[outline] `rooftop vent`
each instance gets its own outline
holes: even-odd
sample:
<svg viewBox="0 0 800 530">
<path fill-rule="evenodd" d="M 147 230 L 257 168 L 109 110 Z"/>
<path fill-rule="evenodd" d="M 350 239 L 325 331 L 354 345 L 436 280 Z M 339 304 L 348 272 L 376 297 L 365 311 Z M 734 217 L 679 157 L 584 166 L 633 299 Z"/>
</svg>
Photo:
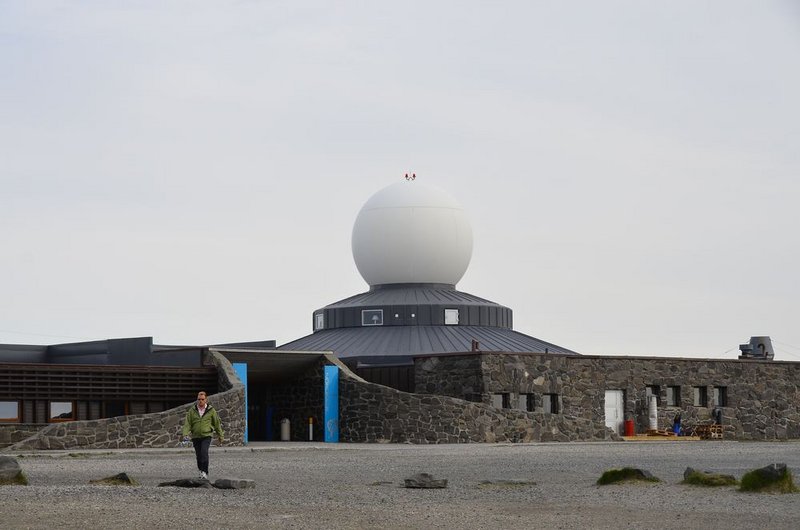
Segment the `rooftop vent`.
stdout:
<svg viewBox="0 0 800 530">
<path fill-rule="evenodd" d="M 748 344 L 741 344 L 739 348 L 741 352 L 739 359 L 747 359 L 770 360 L 774 360 L 774 352 L 771 341 L 770 336 L 752 336 Z"/>
</svg>

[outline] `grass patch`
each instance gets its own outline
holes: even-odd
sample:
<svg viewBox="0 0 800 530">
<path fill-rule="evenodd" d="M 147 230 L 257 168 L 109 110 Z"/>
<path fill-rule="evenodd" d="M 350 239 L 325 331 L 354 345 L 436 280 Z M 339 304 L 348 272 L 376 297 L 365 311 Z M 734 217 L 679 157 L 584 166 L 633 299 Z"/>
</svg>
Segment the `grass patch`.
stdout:
<svg viewBox="0 0 800 530">
<path fill-rule="evenodd" d="M 20 471 L 14 478 L 8 479 L 0 479 L 0 486 L 7 485 L 23 485 L 27 486 L 29 484 L 28 479 L 24 472 Z"/>
<path fill-rule="evenodd" d="M 747 473 L 742 477 L 740 485 L 740 491 L 753 492 L 793 493 L 800 491 L 794 484 L 792 474 L 786 467 L 781 474 L 777 477 L 767 475 L 760 469 L 754 470 Z"/>
<path fill-rule="evenodd" d="M 119 474 L 101 479 L 95 480 L 91 480 L 90 483 L 94 484 L 116 486 L 139 486 L 138 482 L 131 478 L 125 473 L 119 473 Z"/>
<path fill-rule="evenodd" d="M 615 483 L 635 481 L 658 482 L 661 480 L 647 472 L 636 468 L 625 467 L 620 469 L 612 469 L 603 473 L 597 481 L 597 485 L 606 485 Z"/>
<path fill-rule="evenodd" d="M 729 486 L 736 486 L 738 483 L 734 476 L 714 473 L 708 473 L 697 471 L 693 471 L 685 477 L 682 483 L 690 485 L 710 487 Z"/>
</svg>

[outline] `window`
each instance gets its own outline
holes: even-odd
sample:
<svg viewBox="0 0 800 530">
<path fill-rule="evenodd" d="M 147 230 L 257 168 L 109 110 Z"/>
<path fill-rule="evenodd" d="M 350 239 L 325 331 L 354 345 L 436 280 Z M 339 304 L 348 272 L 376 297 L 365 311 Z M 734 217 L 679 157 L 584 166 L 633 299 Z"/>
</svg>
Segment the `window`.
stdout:
<svg viewBox="0 0 800 530">
<path fill-rule="evenodd" d="M 724 407 L 728 406 L 727 393 L 727 387 L 715 386 L 713 389 L 713 394 L 714 406 L 719 407 Z"/>
<path fill-rule="evenodd" d="M 667 386 L 666 391 L 666 406 L 671 407 L 679 407 L 681 402 L 680 391 L 680 386 Z"/>
<path fill-rule="evenodd" d="M 444 309 L 444 321 L 445 325 L 457 325 L 459 322 L 459 309 Z"/>
<path fill-rule="evenodd" d="M 49 422 L 68 421 L 75 419 L 75 410 L 73 402 L 50 402 Z"/>
<path fill-rule="evenodd" d="M 645 405 L 649 406 L 651 396 L 655 396 L 657 406 L 661 406 L 660 397 L 660 387 L 657 385 L 649 385 L 645 387 L 646 398 Z"/>
<path fill-rule="evenodd" d="M 556 414 L 560 413 L 559 394 L 543 394 L 543 411 L 547 413 L 551 413 Z"/>
<path fill-rule="evenodd" d="M 314 330 L 320 330 L 324 328 L 324 313 L 316 313 L 314 316 Z"/>
<path fill-rule="evenodd" d="M 532 412 L 535 410 L 535 403 L 534 394 L 526 393 L 520 393 L 518 399 L 518 410 Z"/>
<path fill-rule="evenodd" d="M 708 407 L 707 392 L 707 388 L 703 386 L 694 386 L 693 389 L 693 402 L 694 406 L 701 407 Z"/>
<path fill-rule="evenodd" d="M 19 406 L 19 401 L 0 401 L 0 423 L 7 423 L 18 422 L 20 421 Z"/>
<path fill-rule="evenodd" d="M 362 310 L 362 326 L 379 326 L 383 325 L 383 309 L 373 309 L 371 310 Z"/>
<path fill-rule="evenodd" d="M 507 393 L 499 393 L 497 394 L 492 394 L 492 405 L 496 408 L 503 408 L 505 409 L 510 408 L 510 395 Z"/>
</svg>

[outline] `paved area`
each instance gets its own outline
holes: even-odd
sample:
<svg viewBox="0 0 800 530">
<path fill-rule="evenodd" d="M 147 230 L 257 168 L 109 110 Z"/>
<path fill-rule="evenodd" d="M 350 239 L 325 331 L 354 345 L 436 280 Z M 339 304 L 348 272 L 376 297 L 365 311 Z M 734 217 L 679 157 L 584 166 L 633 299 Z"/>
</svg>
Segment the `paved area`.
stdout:
<svg viewBox="0 0 800 530">
<path fill-rule="evenodd" d="M 704 489 L 679 484 L 686 466 L 742 476 L 743 472 L 775 462 L 785 462 L 797 473 L 800 468 L 800 443 L 741 443 L 729 441 L 692 442 L 523 444 L 393 445 L 285 443 L 255 444 L 242 448 L 211 448 L 211 478 L 234 477 L 255 479 L 257 487 L 250 490 L 205 490 L 156 487 L 158 483 L 196 475 L 192 449 L 55 452 L 27 453 L 19 457 L 31 485 L 0 487 L 0 520 L 5 528 L 145 528 L 197 527 L 210 528 L 571 528 L 800 528 L 800 495 L 744 494 L 732 488 Z M 664 481 L 658 484 L 595 486 L 595 481 L 605 469 L 629 465 L 648 469 Z M 402 488 L 403 479 L 419 471 L 450 480 L 447 490 L 414 490 Z M 106 477 L 124 471 L 140 482 L 139 488 L 90 485 L 89 480 Z M 482 485 L 483 480 L 520 480 L 535 483 Z"/>
</svg>

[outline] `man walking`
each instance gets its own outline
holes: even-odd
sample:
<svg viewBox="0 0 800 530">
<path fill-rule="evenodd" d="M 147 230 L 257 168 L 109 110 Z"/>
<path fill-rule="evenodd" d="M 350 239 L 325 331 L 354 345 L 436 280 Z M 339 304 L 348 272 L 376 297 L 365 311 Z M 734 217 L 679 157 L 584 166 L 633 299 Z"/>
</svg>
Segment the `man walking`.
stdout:
<svg viewBox="0 0 800 530">
<path fill-rule="evenodd" d="M 181 435 L 183 439 L 190 435 L 195 450 L 198 470 L 200 471 L 200 479 L 208 480 L 209 452 L 212 436 L 215 432 L 219 439 L 219 444 L 223 443 L 223 432 L 217 411 L 207 402 L 207 396 L 205 391 L 199 391 L 196 403 L 187 412 Z"/>
</svg>

